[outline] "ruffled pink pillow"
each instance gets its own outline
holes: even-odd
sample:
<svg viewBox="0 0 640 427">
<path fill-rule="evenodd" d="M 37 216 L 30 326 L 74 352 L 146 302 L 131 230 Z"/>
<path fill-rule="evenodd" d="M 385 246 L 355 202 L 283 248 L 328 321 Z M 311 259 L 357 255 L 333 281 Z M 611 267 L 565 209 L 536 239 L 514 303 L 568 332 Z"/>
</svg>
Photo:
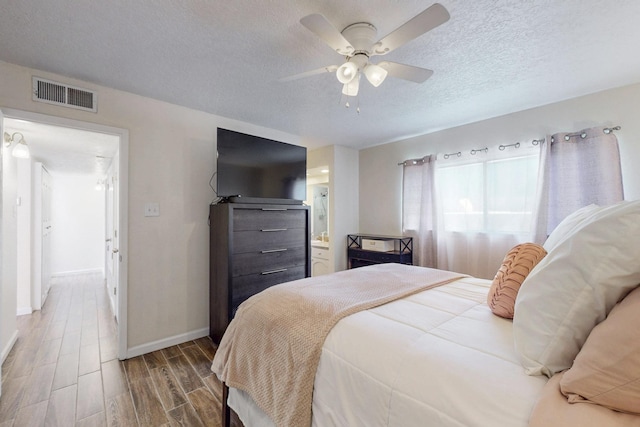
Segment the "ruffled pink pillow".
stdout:
<svg viewBox="0 0 640 427">
<path fill-rule="evenodd" d="M 547 253 L 543 247 L 534 243 L 525 243 L 514 246 L 506 255 L 500 268 L 496 274 L 487 297 L 487 302 L 493 313 L 501 317 L 508 318 L 513 318 L 516 297 L 522 283 L 530 272 Z"/>
</svg>

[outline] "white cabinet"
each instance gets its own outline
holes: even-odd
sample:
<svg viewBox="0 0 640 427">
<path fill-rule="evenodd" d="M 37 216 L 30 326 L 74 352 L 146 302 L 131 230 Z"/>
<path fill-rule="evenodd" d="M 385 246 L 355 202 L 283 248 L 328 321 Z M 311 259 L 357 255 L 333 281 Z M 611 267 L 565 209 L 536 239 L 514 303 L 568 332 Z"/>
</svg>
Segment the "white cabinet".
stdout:
<svg viewBox="0 0 640 427">
<path fill-rule="evenodd" d="M 329 256 L 329 251 L 328 247 L 318 247 L 312 246 L 311 253 L 311 276 L 318 276 L 330 273 Z"/>
</svg>

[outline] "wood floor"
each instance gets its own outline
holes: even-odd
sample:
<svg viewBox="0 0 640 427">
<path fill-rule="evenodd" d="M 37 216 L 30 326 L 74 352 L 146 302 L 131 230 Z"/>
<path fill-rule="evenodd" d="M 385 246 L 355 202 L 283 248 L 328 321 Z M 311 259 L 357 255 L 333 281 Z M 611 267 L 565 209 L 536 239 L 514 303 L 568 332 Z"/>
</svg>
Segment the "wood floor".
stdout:
<svg viewBox="0 0 640 427">
<path fill-rule="evenodd" d="M 116 325 L 112 315 L 103 279 L 97 275 L 75 275 L 55 279 L 43 309 L 32 314 L 18 317 L 19 338 L 2 366 L 2 395 L 0 399 L 0 427 L 25 426 L 220 426 L 221 384 L 209 369 L 216 347 L 208 337 L 189 342 L 120 362 L 117 358 Z"/>
</svg>

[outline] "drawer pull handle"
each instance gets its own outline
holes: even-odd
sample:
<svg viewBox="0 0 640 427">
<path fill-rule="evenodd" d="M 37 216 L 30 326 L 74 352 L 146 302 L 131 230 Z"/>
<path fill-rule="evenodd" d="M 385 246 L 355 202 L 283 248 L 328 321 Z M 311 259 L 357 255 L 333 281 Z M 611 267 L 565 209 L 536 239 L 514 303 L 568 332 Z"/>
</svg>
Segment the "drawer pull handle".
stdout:
<svg viewBox="0 0 640 427">
<path fill-rule="evenodd" d="M 274 232 L 285 231 L 288 229 L 286 228 L 280 228 L 278 229 L 261 229 L 262 232 Z"/>
<path fill-rule="evenodd" d="M 285 211 L 288 209 L 284 208 L 261 208 L 262 211 Z"/>
<path fill-rule="evenodd" d="M 287 271 L 287 268 L 282 268 L 284 269 L 280 269 L 268 271 L 262 272 L 261 275 L 266 275 L 283 272 Z"/>
<path fill-rule="evenodd" d="M 261 251 L 261 254 L 264 254 L 273 253 L 287 251 L 287 248 L 282 248 L 282 249 L 264 250 Z"/>
</svg>

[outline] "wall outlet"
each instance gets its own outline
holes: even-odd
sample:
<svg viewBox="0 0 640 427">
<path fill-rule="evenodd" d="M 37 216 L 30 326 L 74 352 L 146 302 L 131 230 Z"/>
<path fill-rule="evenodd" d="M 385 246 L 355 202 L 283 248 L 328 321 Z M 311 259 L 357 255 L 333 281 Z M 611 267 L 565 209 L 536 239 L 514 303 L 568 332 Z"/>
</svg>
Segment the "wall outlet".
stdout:
<svg viewBox="0 0 640 427">
<path fill-rule="evenodd" d="M 160 216 L 159 208 L 159 204 L 157 202 L 154 202 L 150 203 L 146 203 L 144 207 L 144 216 L 147 217 L 155 217 Z"/>
</svg>

